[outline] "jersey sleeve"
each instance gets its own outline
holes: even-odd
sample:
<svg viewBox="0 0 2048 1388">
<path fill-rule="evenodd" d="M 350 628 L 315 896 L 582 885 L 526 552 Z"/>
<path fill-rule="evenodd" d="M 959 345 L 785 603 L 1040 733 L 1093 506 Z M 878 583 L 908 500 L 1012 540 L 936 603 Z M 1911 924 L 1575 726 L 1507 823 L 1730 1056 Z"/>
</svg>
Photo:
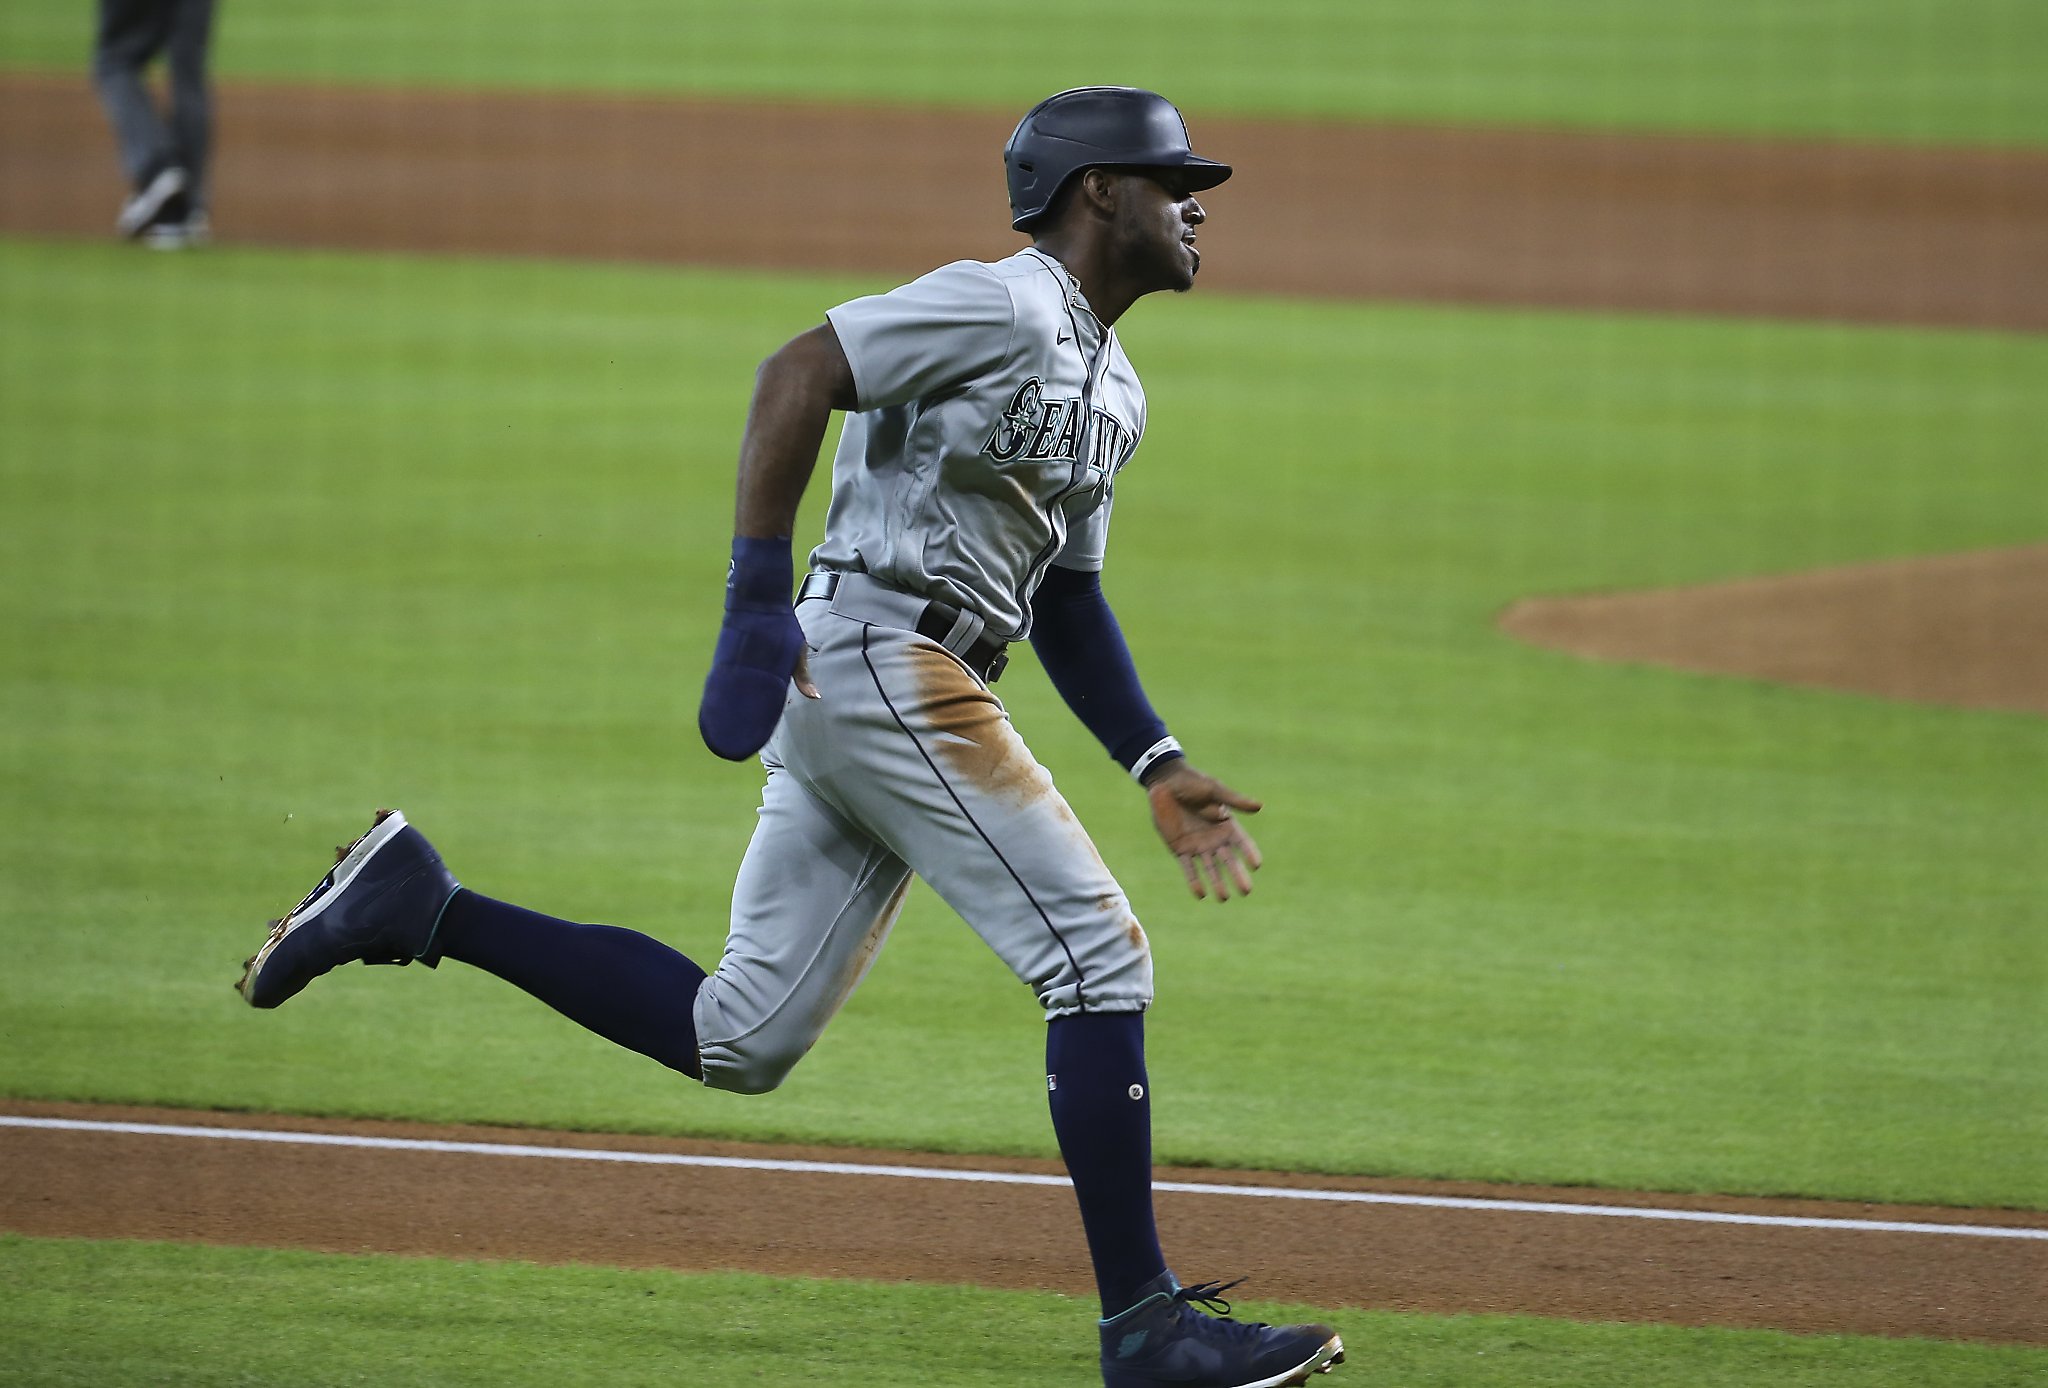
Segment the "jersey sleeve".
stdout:
<svg viewBox="0 0 2048 1388">
<path fill-rule="evenodd" d="M 1109 526 L 1115 497 L 1116 479 L 1135 454 L 1144 432 L 1147 405 L 1140 391 L 1137 398 L 1138 428 L 1132 436 L 1127 449 L 1117 461 L 1115 470 L 1099 504 L 1086 514 L 1071 521 L 1065 542 L 1052 561 L 1057 567 L 1084 572 L 1101 571 L 1105 565 Z"/>
<path fill-rule="evenodd" d="M 833 308 L 827 314 L 852 370 L 858 408 L 864 411 L 906 403 L 989 373 L 1007 357 L 1015 329 L 1016 311 L 1007 285 L 982 262 L 963 261 L 944 266 L 887 293 L 856 299 Z"/>
<path fill-rule="evenodd" d="M 1060 567 L 1085 572 L 1100 571 L 1105 566 L 1108 530 L 1113 501 L 1113 493 L 1087 514 L 1074 520 L 1071 524 L 1064 544 L 1051 562 Z"/>
</svg>

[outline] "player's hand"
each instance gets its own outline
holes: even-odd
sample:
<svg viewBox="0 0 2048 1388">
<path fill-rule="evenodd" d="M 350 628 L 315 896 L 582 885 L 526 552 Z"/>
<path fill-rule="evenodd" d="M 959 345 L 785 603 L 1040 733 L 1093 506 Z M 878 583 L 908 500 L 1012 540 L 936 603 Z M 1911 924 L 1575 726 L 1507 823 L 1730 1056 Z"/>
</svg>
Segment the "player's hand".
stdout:
<svg viewBox="0 0 2048 1388">
<path fill-rule="evenodd" d="M 1184 758 L 1177 758 L 1146 787 L 1155 826 L 1169 849 L 1178 859 L 1192 895 L 1205 899 L 1212 887 L 1218 901 L 1229 900 L 1234 885 L 1237 895 L 1248 895 L 1252 888 L 1251 875 L 1263 862 L 1258 847 L 1232 812 L 1257 813 L 1261 803 L 1242 795 L 1192 767 Z"/>
</svg>

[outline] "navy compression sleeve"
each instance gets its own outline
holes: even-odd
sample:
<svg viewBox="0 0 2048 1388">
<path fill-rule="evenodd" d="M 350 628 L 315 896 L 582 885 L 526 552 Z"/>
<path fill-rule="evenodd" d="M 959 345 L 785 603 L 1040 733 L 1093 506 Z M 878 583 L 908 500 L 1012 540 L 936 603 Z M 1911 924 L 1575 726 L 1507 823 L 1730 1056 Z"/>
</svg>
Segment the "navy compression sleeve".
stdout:
<svg viewBox="0 0 2048 1388">
<path fill-rule="evenodd" d="M 1127 644 L 1102 589 L 1099 574 L 1054 566 L 1049 568 L 1033 599 L 1032 646 L 1053 684 L 1073 712 L 1127 771 L 1142 771 L 1179 753 L 1177 746 L 1161 752 L 1159 744 L 1170 741 L 1166 727 L 1144 694 Z M 1153 753 L 1144 769 L 1137 762 Z"/>
</svg>

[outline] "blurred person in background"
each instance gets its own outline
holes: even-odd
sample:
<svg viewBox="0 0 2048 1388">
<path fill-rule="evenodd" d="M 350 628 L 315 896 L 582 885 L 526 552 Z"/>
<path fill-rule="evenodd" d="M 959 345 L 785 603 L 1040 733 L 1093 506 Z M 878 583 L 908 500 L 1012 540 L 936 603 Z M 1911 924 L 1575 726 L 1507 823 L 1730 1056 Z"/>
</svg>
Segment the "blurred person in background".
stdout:
<svg viewBox="0 0 2048 1388">
<path fill-rule="evenodd" d="M 116 221 L 119 235 L 161 249 L 178 249 L 206 241 L 210 234 L 206 177 L 213 119 L 206 61 L 214 22 L 215 0 L 98 0 L 93 66 L 94 83 L 117 139 L 122 167 L 132 190 Z M 144 81 L 145 69 L 161 55 L 169 67 L 169 113 L 160 112 Z"/>
</svg>

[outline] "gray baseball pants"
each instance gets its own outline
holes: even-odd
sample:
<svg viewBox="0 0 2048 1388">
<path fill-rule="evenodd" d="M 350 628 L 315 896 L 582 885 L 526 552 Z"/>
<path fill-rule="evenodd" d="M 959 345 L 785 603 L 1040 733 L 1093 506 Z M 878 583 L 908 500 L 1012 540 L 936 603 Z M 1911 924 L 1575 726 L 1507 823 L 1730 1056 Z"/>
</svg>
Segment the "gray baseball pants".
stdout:
<svg viewBox="0 0 2048 1388">
<path fill-rule="evenodd" d="M 848 574 L 835 595 L 798 605 L 816 701 L 791 692 L 776 733 L 761 756 L 768 773 L 757 827 L 738 874 L 725 953 L 697 996 L 694 1013 L 706 1085 L 748 1094 L 774 1089 L 808 1050 L 867 973 L 899 913 L 913 873 L 928 882 L 1034 992 L 1048 1019 L 1082 1011 L 1143 1011 L 1153 998 L 1150 948 L 1125 896 L 1082 827 L 987 685 L 957 656 L 981 634 L 979 622 L 964 616 L 943 645 L 913 630 L 926 601 Z"/>
<path fill-rule="evenodd" d="M 123 169 L 131 185 L 138 189 L 166 167 L 179 166 L 187 172 L 190 201 L 195 208 L 206 207 L 206 172 L 211 140 L 211 101 L 206 78 L 207 54 L 216 0 L 99 0 L 93 63 L 93 80 L 117 139 Z M 158 54 L 166 55 L 170 78 L 170 117 L 166 123 L 144 85 L 142 72 Z"/>
</svg>

